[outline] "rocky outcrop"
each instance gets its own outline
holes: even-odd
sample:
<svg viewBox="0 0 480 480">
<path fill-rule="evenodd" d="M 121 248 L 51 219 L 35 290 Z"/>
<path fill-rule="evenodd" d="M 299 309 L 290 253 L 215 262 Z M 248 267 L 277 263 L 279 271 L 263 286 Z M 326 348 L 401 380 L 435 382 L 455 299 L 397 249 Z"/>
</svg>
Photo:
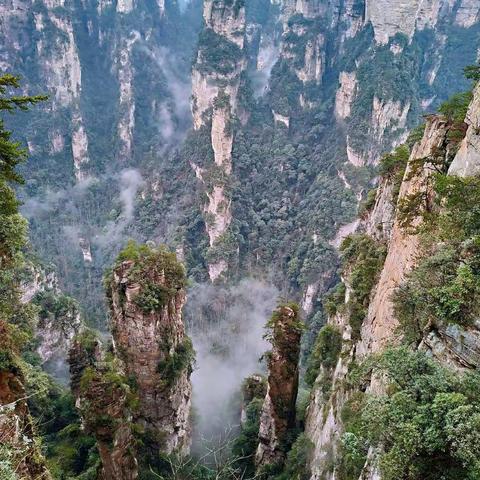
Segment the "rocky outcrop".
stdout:
<svg viewBox="0 0 480 480">
<path fill-rule="evenodd" d="M 408 272 L 414 266 L 419 250 L 419 244 L 416 234 L 405 228 L 397 217 L 392 229 L 387 256 L 384 265 L 376 290 L 371 302 L 367 319 L 363 322 L 361 335 L 362 339 L 357 348 L 357 354 L 364 355 L 377 352 L 386 347 L 395 337 L 395 331 L 398 324 L 394 314 L 391 296 L 394 291 Z M 427 158 L 441 151 L 445 151 L 448 141 L 448 124 L 442 117 L 433 117 L 428 120 L 424 136 L 421 142 L 416 145 L 411 153 L 409 165 L 416 159 Z M 410 170 L 408 166 L 400 190 L 399 201 L 419 191 L 425 191 L 429 196 L 434 192 L 428 192 L 428 179 L 432 171 L 427 164 L 421 172 L 412 177 Z M 417 212 L 420 218 L 421 211 Z M 419 222 L 419 218 L 413 222 Z"/>
<path fill-rule="evenodd" d="M 131 58 L 132 54 L 132 49 L 135 43 L 140 37 L 139 32 L 133 31 L 128 38 L 124 39 L 119 49 L 116 64 L 120 93 L 119 104 L 121 113 L 117 128 L 120 144 L 118 154 L 120 160 L 124 161 L 129 159 L 132 152 L 133 134 L 135 123 L 135 103 L 133 99 L 133 75 L 134 75 Z"/>
<path fill-rule="evenodd" d="M 452 163 L 449 169 L 449 174 L 463 177 L 477 175 L 480 171 L 480 83 L 475 89 L 473 99 L 468 110 L 465 122 L 468 126 L 468 130 Z"/>
<path fill-rule="evenodd" d="M 54 100 L 52 106 L 53 110 L 64 109 L 69 109 L 71 113 L 70 127 L 71 149 L 75 177 L 79 182 L 87 178 L 86 167 L 90 160 L 88 150 L 88 141 L 80 108 L 80 99 L 82 84 L 82 76 L 80 59 L 71 18 L 60 13 L 61 8 L 65 7 L 63 0 L 58 0 L 51 3 L 46 3 L 47 8 L 34 14 L 35 29 L 39 38 L 36 44 L 37 54 L 42 60 L 42 72 L 46 87 L 50 91 L 54 92 Z M 55 32 L 55 41 L 52 41 L 51 32 Z"/>
<path fill-rule="evenodd" d="M 100 343 L 91 332 L 87 331 L 77 337 L 70 351 L 71 388 L 76 400 L 76 405 L 82 417 L 84 428 L 95 436 L 102 465 L 99 478 L 103 480 L 135 480 L 138 476 L 138 464 L 135 455 L 135 442 L 131 427 L 132 415 L 130 406 L 128 401 L 132 394 L 129 387 L 124 381 L 124 372 L 121 365 L 117 361 L 114 365 L 112 360 L 107 361 L 105 352 L 102 352 Z"/>
<path fill-rule="evenodd" d="M 349 136 L 347 136 L 346 143 L 346 153 L 347 159 L 353 166 L 357 167 L 361 167 L 365 165 L 366 161 L 365 155 L 361 152 L 357 152 L 350 144 L 350 140 Z"/>
<path fill-rule="evenodd" d="M 74 299 L 63 294 L 58 285 L 58 280 L 55 272 L 41 267 L 33 263 L 27 263 L 24 268 L 23 282 L 20 287 L 22 292 L 21 299 L 22 304 L 31 303 L 38 311 L 35 324 L 35 333 L 37 345 L 36 351 L 39 356 L 44 369 L 62 383 L 68 378 L 68 368 L 67 363 L 68 353 L 72 345 L 73 338 L 81 329 L 83 325 L 78 304 Z"/>
<path fill-rule="evenodd" d="M 468 328 L 463 328 L 454 324 L 437 326 L 431 329 L 423 339 L 419 349 L 430 352 L 433 357 L 441 363 L 459 371 L 466 369 L 476 369 L 480 368 L 480 323 L 477 321 L 474 325 Z"/>
<path fill-rule="evenodd" d="M 229 2 L 222 0 L 208 0 L 204 2 L 203 14 L 205 25 L 204 31 L 201 37 L 197 57 L 192 73 L 192 115 L 195 129 L 208 128 L 214 156 L 214 166 L 209 166 L 201 172 L 196 168 L 196 174 L 203 184 L 207 183 L 206 176 L 212 177 L 214 169 L 216 178 L 220 172 L 228 178 L 232 171 L 232 151 L 234 139 L 232 125 L 237 113 L 237 104 L 242 72 L 246 67 L 246 60 L 244 52 L 245 36 L 245 7 L 240 0 Z M 225 187 L 224 180 L 207 185 L 207 203 L 204 207 L 210 249 L 217 250 L 222 237 L 227 231 L 231 222 L 230 202 Z M 228 269 L 228 263 L 221 255 L 214 255 L 215 259 L 209 261 L 208 268 L 211 281 L 217 280 Z M 221 62 L 212 59 L 217 54 L 211 51 L 212 48 L 221 48 L 224 52 Z"/>
<path fill-rule="evenodd" d="M 348 315 L 339 313 L 329 319 L 329 324 L 338 328 L 342 333 L 342 351 L 334 371 L 331 389 L 336 394 L 325 398 L 323 380 L 323 372 L 320 372 L 313 388 L 306 417 L 305 432 L 314 445 L 311 455 L 312 460 L 310 466 L 312 474 L 311 479 L 316 480 L 325 479 L 334 480 L 334 473 L 330 471 L 330 466 L 338 451 L 338 441 L 342 432 L 341 420 L 339 414 L 343 405 L 349 396 L 344 384 L 344 380 L 348 372 L 348 368 L 354 356 L 354 348 L 351 342 L 351 330 Z M 349 297 L 348 291 L 345 297 Z"/>
<path fill-rule="evenodd" d="M 112 334 L 118 358 L 123 362 L 127 376 L 135 379 L 139 405 L 138 413 L 134 415 L 135 422 L 154 438 L 159 450 L 168 453 L 175 451 L 183 455 L 189 451 L 191 438 L 191 387 L 190 378 L 193 356 L 191 343 L 186 334 L 181 312 L 185 302 L 185 275 L 182 265 L 177 262 L 173 254 L 161 250 L 150 254 L 140 261 L 123 261 L 115 268 L 110 283 L 109 294 L 112 317 Z"/>
<path fill-rule="evenodd" d="M 111 312 L 112 345 L 106 349 L 102 348 L 96 336 L 91 331 L 84 331 L 76 337 L 69 356 L 72 389 L 85 426 L 95 435 L 102 461 L 102 478 L 106 480 L 120 479 L 134 480 L 143 468 L 149 467 L 144 460 L 148 452 L 183 455 L 189 453 L 191 438 L 191 388 L 190 377 L 194 355 L 192 344 L 186 335 L 182 317 L 182 309 L 185 302 L 185 274 L 183 266 L 177 261 L 175 255 L 162 248 L 156 249 L 129 244 L 106 281 L 107 291 Z M 139 439 L 143 449 L 137 449 Z"/>
<path fill-rule="evenodd" d="M 373 100 L 372 117 L 372 122 L 373 134 L 379 137 L 383 136 L 388 128 L 396 130 L 405 128 L 408 114 L 410 110 L 410 103 L 408 102 L 404 105 L 399 101 L 391 101 L 393 100 L 384 101 L 375 96 Z"/>
<path fill-rule="evenodd" d="M 288 433 L 295 425 L 296 403 L 299 373 L 298 364 L 300 348 L 301 329 L 298 316 L 298 307 L 294 305 L 282 305 L 274 313 L 270 322 L 272 350 L 268 355 L 267 359 L 269 372 L 268 377 L 267 390 L 260 418 L 259 441 L 255 459 L 256 466 L 260 472 L 265 466 L 280 464 L 284 461 L 288 443 Z"/>
<path fill-rule="evenodd" d="M 325 37 L 320 34 L 310 39 L 306 43 L 302 68 L 297 70 L 297 77 L 304 83 L 311 82 L 320 83 L 324 72 L 325 56 Z"/>
<path fill-rule="evenodd" d="M 43 368 L 58 380 L 65 383 L 68 376 L 67 358 L 75 336 L 79 333 L 83 326 L 83 322 L 80 315 L 80 310 L 76 301 L 60 293 L 47 292 L 37 296 L 33 301 L 39 308 L 38 320 L 35 329 L 38 345 L 36 350 L 41 359 Z"/>
<path fill-rule="evenodd" d="M 363 230 L 371 237 L 378 241 L 389 241 L 391 236 L 393 224 L 395 219 L 395 203 L 393 195 L 394 183 L 390 177 L 385 179 L 382 179 L 377 188 L 375 198 L 375 203 L 373 208 L 363 223 Z"/>
<path fill-rule="evenodd" d="M 421 0 L 403 0 L 396 2 L 392 2 L 387 0 L 383 1 L 366 0 L 366 22 L 370 21 L 373 26 L 375 34 L 375 39 L 380 43 L 387 43 L 390 37 L 394 36 L 398 32 L 403 33 L 410 37 L 414 32 L 416 20 L 416 13 Z"/>
<path fill-rule="evenodd" d="M 338 119 L 345 119 L 350 116 L 351 110 L 351 106 L 355 96 L 357 87 L 356 72 L 341 72 L 339 79 L 340 86 L 336 93 L 335 102 L 335 114 Z"/>
<path fill-rule="evenodd" d="M 465 28 L 472 26 L 477 22 L 480 11 L 480 6 L 473 0 L 461 0 L 457 2 L 442 0 L 404 0 L 393 2 L 389 0 L 366 0 L 366 12 L 365 21 L 372 23 L 374 29 L 376 42 L 383 44 L 388 43 L 389 39 L 397 33 L 402 33 L 410 37 L 414 34 L 416 29 L 434 28 L 441 19 L 453 14 L 456 24 Z"/>
</svg>

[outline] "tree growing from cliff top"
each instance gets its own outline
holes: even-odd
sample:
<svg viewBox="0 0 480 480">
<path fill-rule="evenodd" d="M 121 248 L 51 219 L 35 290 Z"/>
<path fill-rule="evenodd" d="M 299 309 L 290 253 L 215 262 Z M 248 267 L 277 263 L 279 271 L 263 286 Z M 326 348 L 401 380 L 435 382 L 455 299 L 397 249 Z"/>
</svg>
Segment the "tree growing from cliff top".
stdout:
<svg viewBox="0 0 480 480">
<path fill-rule="evenodd" d="M 11 137 L 12 133 L 6 129 L 3 118 L 0 118 L 0 283 L 2 287 L 0 291 L 0 320 L 9 321 L 20 308 L 15 271 L 21 265 L 21 251 L 25 244 L 26 240 L 27 225 L 25 220 L 18 212 L 19 203 L 11 184 L 22 183 L 23 179 L 16 169 L 19 163 L 25 160 L 27 155 L 26 150 L 21 147 L 19 142 L 14 141 Z M 20 81 L 18 77 L 8 74 L 0 76 L 0 112 L 14 113 L 18 109 L 27 111 L 28 107 L 46 99 L 46 96 L 17 96 L 9 93 L 10 88 L 20 88 Z"/>
<path fill-rule="evenodd" d="M 2 400 L 12 405 L 7 409 L 0 409 L 0 477 L 7 479 L 20 477 L 25 478 L 50 478 L 42 457 L 34 441 L 33 426 L 26 401 L 28 397 L 25 391 L 25 375 L 28 366 L 21 356 L 25 347 L 33 338 L 33 312 L 31 306 L 23 304 L 20 299 L 18 272 L 23 263 L 22 250 L 25 246 L 27 227 L 26 221 L 18 212 L 19 203 L 11 184 L 22 183 L 23 179 L 16 170 L 19 163 L 26 159 L 26 151 L 11 138 L 11 132 L 6 129 L 3 118 L 0 118 L 0 381 L 3 391 Z M 20 88 L 19 78 L 9 74 L 0 76 L 0 112 L 12 113 L 16 110 L 26 110 L 31 105 L 45 99 L 45 97 L 15 96 L 8 93 L 9 88 Z"/>
</svg>

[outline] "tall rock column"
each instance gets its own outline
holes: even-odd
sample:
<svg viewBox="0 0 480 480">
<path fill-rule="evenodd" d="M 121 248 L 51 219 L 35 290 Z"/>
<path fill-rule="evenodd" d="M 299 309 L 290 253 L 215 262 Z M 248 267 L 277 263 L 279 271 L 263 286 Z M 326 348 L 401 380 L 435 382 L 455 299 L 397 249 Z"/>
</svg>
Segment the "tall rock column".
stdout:
<svg viewBox="0 0 480 480">
<path fill-rule="evenodd" d="M 190 412 L 191 402 L 191 386 L 190 377 L 193 359 L 193 348 L 190 340 L 185 334 L 182 312 L 186 297 L 184 288 L 186 283 L 184 268 L 176 259 L 175 254 L 162 249 L 151 249 L 147 247 L 135 247 L 130 245 L 124 252 L 122 261 L 118 261 L 108 282 L 108 294 L 110 302 L 113 339 L 117 356 L 125 366 L 125 374 L 134 381 L 139 404 L 134 416 L 134 422 L 142 428 L 154 448 L 166 453 L 176 451 L 182 455 L 189 452 L 191 438 Z"/>
<path fill-rule="evenodd" d="M 231 203 L 228 192 L 228 180 L 232 172 L 233 124 L 238 108 L 238 98 L 242 72 L 246 69 L 246 59 L 244 50 L 245 38 L 245 9 L 242 0 L 205 0 L 203 14 L 205 25 L 200 37 L 197 59 L 192 72 L 192 111 L 195 130 L 208 128 L 213 154 L 213 164 L 207 160 L 202 166 L 191 163 L 197 177 L 205 185 L 207 201 L 203 208 L 210 249 L 208 256 L 208 268 L 211 281 L 215 281 L 228 269 L 228 261 L 224 246 L 229 245 L 228 230 L 232 220 Z"/>
<path fill-rule="evenodd" d="M 280 306 L 274 313 L 268 325 L 271 330 L 271 342 L 273 347 L 268 356 L 268 380 L 267 391 L 260 418 L 259 441 L 255 461 L 258 470 L 269 465 L 281 464 L 284 460 L 288 445 L 288 433 L 295 425 L 296 401 L 298 390 L 299 371 L 298 367 L 302 326 L 299 320 L 298 311 L 298 306 L 291 304 Z"/>
</svg>

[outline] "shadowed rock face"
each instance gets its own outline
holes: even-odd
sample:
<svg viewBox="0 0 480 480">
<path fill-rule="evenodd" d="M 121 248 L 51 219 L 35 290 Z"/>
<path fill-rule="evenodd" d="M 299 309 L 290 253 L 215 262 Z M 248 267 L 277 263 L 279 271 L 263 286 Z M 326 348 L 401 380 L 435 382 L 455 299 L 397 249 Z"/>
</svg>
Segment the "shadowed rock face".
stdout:
<svg viewBox="0 0 480 480">
<path fill-rule="evenodd" d="M 80 411 L 85 429 L 95 435 L 103 469 L 99 472 L 99 478 L 106 480 L 135 480 L 138 476 L 138 467 L 134 452 L 134 439 L 131 429 L 131 415 L 127 399 L 130 392 L 128 386 L 122 383 L 121 371 L 112 371 L 112 366 L 102 358 L 100 343 L 96 340 L 87 341 L 85 337 L 76 339 L 70 351 L 70 367 L 72 391 L 76 399 L 76 406 Z"/>
<path fill-rule="evenodd" d="M 188 454 L 191 440 L 190 409 L 191 405 L 190 358 L 191 342 L 186 336 L 182 316 L 182 311 L 186 296 L 182 286 L 184 278 L 183 268 L 177 262 L 175 275 L 168 274 L 168 267 L 162 263 L 165 259 L 160 253 L 158 258 L 150 257 L 143 266 L 131 261 L 124 261 L 114 270 L 111 285 L 112 332 L 117 354 L 124 364 L 127 377 L 134 378 L 139 401 L 139 408 L 134 420 L 156 439 L 159 449 L 170 454 L 174 450 Z M 161 304 L 152 309 L 146 305 L 146 303 L 157 295 Z"/>
<path fill-rule="evenodd" d="M 272 331 L 272 336 L 271 340 L 273 347 L 268 359 L 268 370 L 269 368 L 267 391 L 260 419 L 259 444 L 256 454 L 256 463 L 258 470 L 266 466 L 280 463 L 284 461 L 288 431 L 295 426 L 295 407 L 298 390 L 298 383 L 299 373 L 298 366 L 301 332 L 299 325 L 298 312 L 295 306 L 282 305 L 275 311 L 270 324 Z"/>
</svg>

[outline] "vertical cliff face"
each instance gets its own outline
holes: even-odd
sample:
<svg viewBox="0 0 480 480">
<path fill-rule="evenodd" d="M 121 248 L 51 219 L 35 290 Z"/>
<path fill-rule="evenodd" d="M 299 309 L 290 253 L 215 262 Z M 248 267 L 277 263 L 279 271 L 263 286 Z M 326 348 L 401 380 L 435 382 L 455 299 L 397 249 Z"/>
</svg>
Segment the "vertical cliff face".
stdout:
<svg viewBox="0 0 480 480">
<path fill-rule="evenodd" d="M 227 242 L 228 230 L 232 219 L 230 194 L 228 190 L 229 178 L 232 172 L 232 152 L 234 136 L 233 126 L 238 114 L 238 99 L 242 73 L 246 66 L 244 47 L 245 41 L 245 5 L 239 0 L 225 2 L 221 0 L 208 0 L 204 2 L 203 15 L 205 25 L 200 37 L 197 59 L 192 72 L 192 110 L 195 130 L 206 128 L 209 132 L 209 136 L 213 153 L 213 165 L 210 159 L 205 159 L 207 165 L 202 168 L 192 164 L 198 178 L 205 186 L 208 203 L 203 208 L 206 219 L 206 225 L 210 248 L 208 270 L 211 281 L 216 281 L 228 268 L 227 258 L 222 253 L 222 246 Z"/>
<path fill-rule="evenodd" d="M 288 446 L 288 433 L 295 425 L 295 408 L 298 389 L 298 380 L 299 376 L 298 365 L 300 346 L 301 329 L 298 316 L 298 307 L 291 305 L 284 305 L 279 307 L 272 317 L 269 325 L 272 330 L 271 336 L 272 350 L 268 356 L 268 372 L 267 390 L 260 418 L 259 443 L 255 459 L 256 466 L 260 472 L 264 467 L 283 464 Z"/>
<path fill-rule="evenodd" d="M 474 96 L 467 113 L 465 121 L 468 127 L 466 134 L 454 159 L 449 169 L 449 174 L 460 176 L 468 176 L 477 175 L 480 171 L 480 84 L 474 89 Z"/>
<path fill-rule="evenodd" d="M 478 19 L 480 10 L 477 4 L 471 0 L 461 0 L 457 2 L 450 2 L 438 0 L 420 0 L 392 2 L 387 1 L 366 0 L 366 21 L 372 23 L 375 33 L 375 38 L 378 43 L 387 43 L 391 37 L 400 32 L 410 37 L 414 35 L 416 29 L 433 28 L 446 17 L 451 15 L 455 25 L 466 27 L 473 25 Z"/>
<path fill-rule="evenodd" d="M 423 138 L 414 145 L 406 165 L 385 175 L 376 190 L 376 196 L 371 208 L 361 219 L 358 230 L 378 244 L 387 246 L 387 254 L 382 267 L 374 277 L 373 289 L 367 294 L 368 310 L 359 318 L 360 328 L 357 335 L 353 335 L 355 326 L 355 312 L 351 307 L 360 270 L 352 270 L 344 267 L 343 276 L 344 291 L 328 321 L 329 326 L 338 328 L 343 337 L 343 347 L 333 373 L 331 388 L 325 396 L 323 371 L 320 373 L 314 386 L 306 421 L 306 433 L 315 445 L 312 457 L 312 479 L 338 479 L 341 457 L 346 453 L 341 439 L 345 421 L 351 421 L 345 412 L 354 412 L 361 391 L 373 395 L 381 395 L 385 388 L 382 380 L 374 376 L 360 387 L 351 387 L 349 372 L 371 354 L 379 354 L 388 347 L 400 343 L 402 337 L 394 294 L 424 258 L 431 254 L 430 248 L 421 235 L 422 218 L 447 207 L 435 200 L 433 174 L 453 162 L 449 173 L 456 169 L 464 176 L 476 174 L 475 160 L 469 164 L 464 155 L 471 148 L 474 122 L 479 109 L 478 95 L 474 95 L 466 120 L 469 127 L 463 141 L 456 134 L 465 134 L 463 123 L 441 116 L 427 117 Z M 480 346 L 477 325 L 447 323 L 432 320 L 420 333 L 419 350 L 426 351 L 441 364 L 457 370 L 477 368 Z M 381 478 L 377 460 L 377 453 L 370 449 L 360 478 L 370 480 Z M 394 177 L 403 171 L 402 180 Z M 413 199 L 417 200 L 416 207 L 411 207 Z M 364 269 L 363 277 L 368 275 Z"/>
<path fill-rule="evenodd" d="M 68 379 L 68 367 L 67 363 L 68 353 L 72 345 L 73 338 L 80 332 L 83 324 L 78 303 L 72 298 L 64 294 L 59 287 L 56 273 L 45 269 L 33 263 L 29 263 L 24 266 L 24 272 L 21 287 L 21 304 L 31 304 L 38 310 L 35 323 L 35 332 L 37 343 L 36 351 L 40 357 L 43 368 L 63 383 Z"/>
<path fill-rule="evenodd" d="M 64 112 L 70 117 L 67 125 L 62 125 L 62 130 L 52 131 L 50 133 L 52 151 L 57 154 L 62 154 L 69 145 L 73 163 L 73 171 L 77 182 L 86 179 L 89 160 L 88 138 L 85 130 L 83 117 L 80 107 L 80 100 L 82 89 L 82 74 L 79 53 L 71 18 L 62 14 L 65 4 L 63 0 L 45 2 L 33 15 L 37 39 L 36 48 L 36 55 L 43 60 L 40 69 L 40 75 L 44 81 L 45 89 L 54 93 L 51 106 L 53 112 Z M 33 143 L 31 148 L 36 148 Z"/>
<path fill-rule="evenodd" d="M 357 347 L 357 354 L 364 355 L 377 352 L 385 348 L 390 341 L 395 337 L 395 331 L 398 325 L 394 315 L 391 297 L 394 291 L 402 281 L 405 276 L 414 265 L 419 254 L 419 246 L 418 239 L 415 234 L 409 232 L 397 217 L 393 225 L 392 231 L 389 239 L 388 252 L 374 295 L 370 304 L 368 316 L 362 325 L 362 340 Z M 448 122 L 442 118 L 435 117 L 427 121 L 423 140 L 414 147 L 410 157 L 409 166 L 416 160 L 431 157 L 439 152 L 446 152 L 448 141 L 447 135 L 449 128 Z M 428 178 L 434 169 L 426 165 L 421 173 L 412 176 L 411 167 L 406 168 L 404 180 L 400 188 L 399 201 L 420 192 L 431 197 L 433 193 L 429 186 Z M 414 222 L 419 222 L 423 211 L 419 208 L 417 212 L 418 218 Z"/>
<path fill-rule="evenodd" d="M 191 387 L 190 378 L 193 356 L 192 344 L 186 334 L 181 312 L 185 302 L 185 275 L 182 266 L 174 259 L 174 255 L 160 250 L 139 261 L 123 261 L 114 270 L 110 285 L 109 296 L 111 300 L 112 324 L 112 334 L 118 358 L 123 362 L 127 376 L 134 378 L 140 407 L 135 415 L 135 422 L 144 428 L 146 433 L 151 435 L 160 450 L 167 453 L 176 451 L 183 455 L 189 451 L 191 439 Z"/>
</svg>

